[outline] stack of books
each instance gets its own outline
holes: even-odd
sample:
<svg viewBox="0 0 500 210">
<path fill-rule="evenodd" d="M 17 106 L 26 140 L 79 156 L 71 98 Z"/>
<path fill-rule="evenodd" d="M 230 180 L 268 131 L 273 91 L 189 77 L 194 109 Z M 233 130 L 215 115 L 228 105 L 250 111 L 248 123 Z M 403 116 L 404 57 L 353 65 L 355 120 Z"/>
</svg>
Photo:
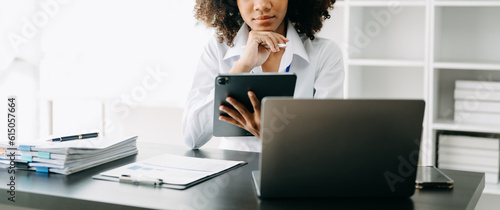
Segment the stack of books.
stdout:
<svg viewBox="0 0 500 210">
<path fill-rule="evenodd" d="M 459 123 L 488 124 L 500 125 L 500 82 L 484 81 L 475 81 L 457 80 L 455 84 L 454 96 L 455 102 L 455 107 L 454 120 Z"/>
<path fill-rule="evenodd" d="M 0 164 L 7 168 L 11 163 L 8 154 L 16 154 L 15 165 L 17 169 L 34 170 L 38 172 L 50 172 L 68 175 L 77 172 L 99 165 L 132 155 L 137 154 L 138 151 L 136 145 L 137 136 L 127 138 L 120 138 L 98 137 L 66 141 L 53 141 L 55 142 L 39 141 L 22 144 L 14 149 L 5 145 L 1 146 L 0 153 Z M 8 150 L 5 148 L 11 148 Z"/>
<path fill-rule="evenodd" d="M 438 139 L 438 153 L 437 160 L 439 168 L 446 169 L 460 170 L 467 171 L 482 172 L 486 174 L 486 182 L 491 183 L 498 183 L 499 179 L 500 163 L 500 140 L 497 138 L 491 138 L 471 136 L 439 134 Z"/>
</svg>

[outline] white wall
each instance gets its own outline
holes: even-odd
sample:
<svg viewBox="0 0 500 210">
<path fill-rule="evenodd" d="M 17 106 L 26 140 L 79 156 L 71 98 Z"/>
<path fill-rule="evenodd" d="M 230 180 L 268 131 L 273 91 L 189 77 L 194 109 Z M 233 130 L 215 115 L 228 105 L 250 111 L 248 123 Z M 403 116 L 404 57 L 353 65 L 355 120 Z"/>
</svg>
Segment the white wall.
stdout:
<svg viewBox="0 0 500 210">
<path fill-rule="evenodd" d="M 182 112 L 192 81 L 198 59 L 204 46 L 213 35 L 213 31 L 196 21 L 193 16 L 194 1 L 170 0 L 108 0 L 104 1 L 92 0 L 41 0 L 20 2 L 14 1 L 1 1 L 0 6 L 0 34 L 5 35 L 14 33 L 27 41 L 22 44 L 18 53 L 10 48 L 0 47 L 0 68 L 0 89 L 3 100 L 8 95 L 15 95 L 22 100 L 19 119 L 20 140 L 25 141 L 52 134 L 79 132 L 98 129 L 102 130 L 109 135 L 140 135 L 139 141 L 151 141 L 175 144 L 183 143 L 180 131 L 180 123 Z M 0 39 L 2 46 L 11 45 L 8 39 Z M 17 56 L 23 59 L 18 62 L 11 61 Z M 215 140 L 210 146 L 218 147 Z M 1 103 L 0 108 L 5 107 L 6 103 Z"/>
</svg>

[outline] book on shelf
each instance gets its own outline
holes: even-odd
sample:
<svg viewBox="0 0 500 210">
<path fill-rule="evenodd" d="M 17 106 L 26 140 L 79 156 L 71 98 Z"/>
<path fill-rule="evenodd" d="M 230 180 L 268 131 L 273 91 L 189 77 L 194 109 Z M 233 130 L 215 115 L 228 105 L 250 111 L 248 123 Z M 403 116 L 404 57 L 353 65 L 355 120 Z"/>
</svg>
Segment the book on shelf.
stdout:
<svg viewBox="0 0 500 210">
<path fill-rule="evenodd" d="M 454 114 L 454 120 L 459 123 L 483 124 L 494 125 L 500 125 L 500 113 L 489 113 L 473 112 L 461 111 L 457 110 Z"/>
<path fill-rule="evenodd" d="M 472 112 L 480 112 L 495 113 L 500 114 L 500 101 L 498 102 L 483 101 L 475 100 L 455 100 L 455 110 L 457 111 Z"/>
<path fill-rule="evenodd" d="M 446 146 L 463 148 L 474 149 L 499 150 L 500 150 L 500 143 L 499 138 L 474 136 L 460 135 L 440 134 L 438 137 L 439 145 L 446 145 Z"/>
<path fill-rule="evenodd" d="M 486 181 L 490 183 L 497 183 L 500 175 L 500 140 L 498 135 L 461 132 L 439 131 L 437 135 L 437 156 L 436 163 L 439 168 L 457 170 L 471 171 L 478 172 L 482 172 L 486 174 Z"/>
<path fill-rule="evenodd" d="M 443 161 L 439 161 L 439 164 L 438 164 L 440 168 L 452 169 L 461 170 L 471 171 L 489 173 L 497 173 L 497 175 L 500 171 L 499 168 L 493 167 L 487 167 L 483 166 L 471 165 L 459 163 L 447 162 Z"/>
<path fill-rule="evenodd" d="M 492 81 L 482 81 L 458 80 L 455 83 L 454 97 L 455 101 L 454 106 L 454 120 L 459 123 L 482 124 L 500 124 L 500 82 Z"/>
<path fill-rule="evenodd" d="M 467 100 L 488 101 L 500 101 L 500 90 L 492 91 L 494 90 L 489 90 L 479 89 L 475 90 L 471 89 L 455 89 L 454 92 L 454 97 L 456 101 L 458 99 L 463 100 Z"/>
<path fill-rule="evenodd" d="M 438 164 L 438 168 L 443 169 L 459 170 L 463 171 L 480 172 L 485 173 L 485 181 L 489 183 L 498 183 L 499 181 L 499 172 L 498 168 L 494 169 L 495 168 L 489 168 L 479 167 L 471 165 L 452 163 L 441 162 Z"/>
<path fill-rule="evenodd" d="M 465 155 L 469 156 L 469 155 L 473 156 L 499 158 L 500 160 L 500 152 L 497 148 L 497 150 L 483 149 L 475 149 L 459 147 L 456 147 L 444 145 L 438 145 L 438 150 L 440 154 L 456 154 Z"/>
<path fill-rule="evenodd" d="M 477 89 L 484 90 L 493 90 L 500 91 L 500 82 L 492 81 L 484 81 L 466 80 L 457 80 L 455 83 L 455 89 L 466 89 L 479 90 Z"/>
<path fill-rule="evenodd" d="M 440 151 L 438 159 L 442 162 L 455 163 L 469 165 L 473 165 L 490 167 L 494 167 L 499 168 L 499 161 L 498 156 L 494 157 L 479 156 L 471 155 L 455 154 L 445 153 L 441 153 Z"/>
</svg>

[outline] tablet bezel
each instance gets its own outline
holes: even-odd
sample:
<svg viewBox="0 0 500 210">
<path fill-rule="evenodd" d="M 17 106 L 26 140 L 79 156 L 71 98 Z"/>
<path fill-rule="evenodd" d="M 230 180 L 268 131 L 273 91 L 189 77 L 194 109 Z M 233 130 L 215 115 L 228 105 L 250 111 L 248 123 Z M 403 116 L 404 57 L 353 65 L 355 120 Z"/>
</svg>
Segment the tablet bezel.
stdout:
<svg viewBox="0 0 500 210">
<path fill-rule="evenodd" d="M 213 135 L 217 137 L 253 136 L 253 134 L 235 125 L 219 120 L 219 116 L 222 114 L 227 116 L 225 112 L 218 110 L 221 104 L 227 105 L 233 107 L 224 100 L 229 96 L 237 100 L 245 105 L 249 111 L 254 112 L 247 94 L 247 91 L 252 90 L 260 100 L 267 96 L 285 96 L 289 97 L 294 95 L 297 77 L 295 73 L 264 73 L 260 74 L 238 73 L 234 74 L 219 74 L 215 79 L 214 83 L 215 87 L 214 106 L 213 129 Z"/>
</svg>

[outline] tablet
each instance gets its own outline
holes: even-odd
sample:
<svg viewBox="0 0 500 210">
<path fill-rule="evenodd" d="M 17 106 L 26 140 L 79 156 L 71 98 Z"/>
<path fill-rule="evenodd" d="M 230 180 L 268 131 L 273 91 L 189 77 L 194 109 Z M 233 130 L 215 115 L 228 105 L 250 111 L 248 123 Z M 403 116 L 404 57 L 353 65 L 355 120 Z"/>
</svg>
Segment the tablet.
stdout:
<svg viewBox="0 0 500 210">
<path fill-rule="evenodd" d="M 215 82 L 214 114 L 213 135 L 217 137 L 250 136 L 254 136 L 251 133 L 235 125 L 234 125 L 218 119 L 220 115 L 229 116 L 224 112 L 219 110 L 219 105 L 223 105 L 233 108 L 225 99 L 229 96 L 233 98 L 246 106 L 249 111 L 253 112 L 253 108 L 247 93 L 250 90 L 254 92 L 260 101 L 267 96 L 293 96 L 296 83 L 296 75 L 293 73 L 272 73 L 254 74 L 242 73 L 240 74 L 220 74 L 216 77 Z"/>
</svg>

